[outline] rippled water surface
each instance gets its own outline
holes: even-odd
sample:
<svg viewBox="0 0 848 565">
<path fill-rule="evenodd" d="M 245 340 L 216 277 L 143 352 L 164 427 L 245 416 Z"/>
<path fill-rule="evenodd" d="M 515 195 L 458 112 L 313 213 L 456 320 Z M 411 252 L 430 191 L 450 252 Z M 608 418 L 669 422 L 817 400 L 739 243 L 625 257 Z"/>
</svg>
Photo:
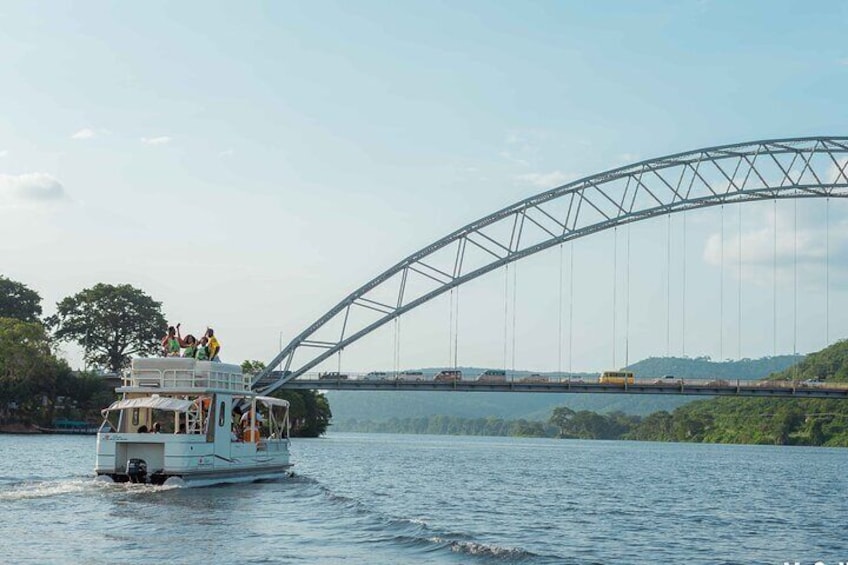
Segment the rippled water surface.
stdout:
<svg viewBox="0 0 848 565">
<path fill-rule="evenodd" d="M 92 479 L 94 437 L 0 435 L 0 552 L 3 561 L 46 563 L 613 563 L 803 563 L 848 561 L 848 449 L 802 448 L 355 434 L 334 434 L 319 440 L 293 440 L 296 477 L 276 482 L 191 489 L 96 484 Z"/>
</svg>

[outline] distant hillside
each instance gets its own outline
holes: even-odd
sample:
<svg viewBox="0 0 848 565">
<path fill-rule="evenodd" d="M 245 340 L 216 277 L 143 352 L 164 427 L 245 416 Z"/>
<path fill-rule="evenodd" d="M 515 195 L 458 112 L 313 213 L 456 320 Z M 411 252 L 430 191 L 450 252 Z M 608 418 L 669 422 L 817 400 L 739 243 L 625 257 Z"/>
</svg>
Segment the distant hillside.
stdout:
<svg viewBox="0 0 848 565">
<path fill-rule="evenodd" d="M 671 414 L 663 412 L 651 415 L 631 435 L 632 439 L 732 443 L 742 443 L 843 446 L 848 446 L 848 401 L 836 399 L 771 399 L 749 398 L 717 398 L 694 402 L 674 410 Z M 781 380 L 799 380 L 848 381 L 848 341 L 843 340 L 815 353 L 810 354 L 797 366 L 773 373 L 770 378 Z"/>
<path fill-rule="evenodd" d="M 664 358 L 653 357 L 631 364 L 628 368 L 634 372 L 637 377 L 659 377 L 665 375 L 673 375 L 681 378 L 704 379 L 714 379 L 718 378 L 729 380 L 742 379 L 746 380 L 761 379 L 773 373 L 783 370 L 804 359 L 804 356 L 783 355 L 756 359 L 745 359 L 737 361 L 714 362 L 709 357 L 687 358 L 678 358 L 674 357 Z"/>
<path fill-rule="evenodd" d="M 812 353 L 805 357 L 796 367 L 775 369 L 769 378 L 780 380 L 814 380 L 843 382 L 848 381 L 848 340 L 841 340 L 818 352 Z"/>
<path fill-rule="evenodd" d="M 619 411 L 635 415 L 646 415 L 660 410 L 669 411 L 691 402 L 691 397 L 671 396 L 528 393 L 335 391 L 328 391 L 326 395 L 330 402 L 334 424 L 353 419 L 360 420 L 383 421 L 393 418 L 419 418 L 439 415 L 469 418 L 494 418 L 546 421 L 555 407 L 566 405 L 575 411 L 586 410 L 602 413 Z M 631 365 L 630 369 L 640 377 L 651 377 L 672 374 L 681 378 L 724 378 L 757 379 L 787 368 L 793 363 L 793 356 L 781 356 L 761 359 L 726 362 L 713 362 L 707 358 L 650 358 Z M 483 372 L 486 368 L 462 367 L 463 374 L 470 379 Z M 507 374 L 511 378 L 519 378 L 531 374 L 528 370 Z M 440 368 L 419 369 L 430 376 L 438 372 Z M 598 373 L 577 375 L 587 379 L 597 378 Z M 554 373 L 542 373 L 548 376 L 558 376 Z"/>
</svg>

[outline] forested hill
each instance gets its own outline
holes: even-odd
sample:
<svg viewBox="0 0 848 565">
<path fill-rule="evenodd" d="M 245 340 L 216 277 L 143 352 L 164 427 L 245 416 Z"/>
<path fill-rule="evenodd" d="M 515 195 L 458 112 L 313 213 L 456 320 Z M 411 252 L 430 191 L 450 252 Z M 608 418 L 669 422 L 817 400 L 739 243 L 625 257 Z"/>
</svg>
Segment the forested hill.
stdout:
<svg viewBox="0 0 848 565">
<path fill-rule="evenodd" d="M 795 367 L 776 369 L 769 378 L 781 380 L 800 380 L 839 381 L 843 382 L 848 381 L 848 340 L 841 340 L 818 352 L 812 353 L 807 356 Z"/>
<path fill-rule="evenodd" d="M 710 379 L 719 378 L 729 380 L 741 379 L 748 380 L 765 378 L 773 373 L 785 370 L 797 361 L 804 361 L 804 356 L 784 355 L 757 359 L 745 359 L 737 361 L 714 362 L 708 357 L 689 358 L 667 357 L 651 357 L 630 365 L 629 369 L 633 371 L 637 377 L 659 377 L 665 375 L 673 375 L 681 378 L 702 379 Z"/>
<path fill-rule="evenodd" d="M 330 402 L 334 421 L 338 423 L 353 419 L 360 420 L 383 421 L 393 418 L 416 418 L 440 415 L 470 418 L 489 417 L 546 421 L 555 407 L 565 405 L 574 410 L 587 410 L 603 413 L 618 411 L 628 414 L 645 415 L 661 410 L 669 411 L 692 401 L 690 397 L 672 396 L 588 394 L 441 392 L 328 391 L 326 395 Z M 703 378 L 752 379 L 763 378 L 776 371 L 784 370 L 793 363 L 793 355 L 750 360 L 714 362 L 707 358 L 650 358 L 631 365 L 638 378 L 656 377 L 669 374 L 682 378 Z M 469 379 L 483 372 L 485 368 L 462 367 L 463 374 Z M 517 371 L 510 377 L 517 378 L 528 375 L 529 371 Z M 421 369 L 425 374 L 434 375 L 439 368 Z M 596 373 L 580 375 L 585 379 L 597 378 Z"/>
<path fill-rule="evenodd" d="M 840 399 L 771 399 L 749 398 L 718 398 L 694 402 L 668 413 L 658 413 L 644 419 L 639 428 L 631 435 L 634 439 L 651 440 L 701 441 L 706 442 L 848 446 L 848 402 Z M 843 340 L 815 353 L 810 353 L 799 365 L 772 374 L 770 378 L 784 380 L 797 380 L 848 381 L 848 341 Z"/>
</svg>

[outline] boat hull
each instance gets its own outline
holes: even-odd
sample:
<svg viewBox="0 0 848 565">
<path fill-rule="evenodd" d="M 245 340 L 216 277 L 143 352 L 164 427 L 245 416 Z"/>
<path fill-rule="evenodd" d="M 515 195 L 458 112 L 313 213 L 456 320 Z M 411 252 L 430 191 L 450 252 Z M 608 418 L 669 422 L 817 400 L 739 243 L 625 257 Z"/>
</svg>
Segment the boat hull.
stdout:
<svg viewBox="0 0 848 565">
<path fill-rule="evenodd" d="M 149 481 L 145 481 L 145 484 L 161 485 L 187 488 L 211 486 L 225 484 L 249 483 L 262 481 L 279 480 L 292 476 L 292 464 L 272 468 L 252 469 L 248 468 L 226 472 L 207 472 L 187 473 L 179 475 L 168 475 L 164 474 L 151 476 Z M 107 480 L 112 482 L 123 483 L 131 482 L 130 477 L 124 473 L 104 473 L 97 473 L 97 480 Z"/>
<path fill-rule="evenodd" d="M 177 434 L 139 434 L 99 433 L 98 438 L 95 472 L 98 477 L 109 477 L 115 482 L 128 482 L 161 485 L 172 479 L 178 479 L 186 486 L 203 486 L 226 483 L 242 483 L 283 478 L 290 474 L 291 464 L 289 460 L 288 440 L 264 440 L 256 443 L 233 442 L 225 455 L 215 451 L 215 443 L 205 441 L 205 436 L 197 436 Z"/>
</svg>

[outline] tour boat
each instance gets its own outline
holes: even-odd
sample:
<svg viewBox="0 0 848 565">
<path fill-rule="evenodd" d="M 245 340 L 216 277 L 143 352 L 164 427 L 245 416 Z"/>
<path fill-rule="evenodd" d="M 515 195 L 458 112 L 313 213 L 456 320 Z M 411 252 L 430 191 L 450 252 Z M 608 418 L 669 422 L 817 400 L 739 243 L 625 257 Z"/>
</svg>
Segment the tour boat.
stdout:
<svg viewBox="0 0 848 565">
<path fill-rule="evenodd" d="M 274 479 L 287 476 L 291 467 L 289 451 L 289 404 L 286 400 L 259 395 L 251 389 L 251 379 L 236 365 L 185 358 L 143 358 L 133 360 L 131 370 L 116 391 L 122 397 L 102 411 L 104 420 L 97 434 L 96 472 L 98 479 L 122 482 L 194 486 Z"/>
</svg>

